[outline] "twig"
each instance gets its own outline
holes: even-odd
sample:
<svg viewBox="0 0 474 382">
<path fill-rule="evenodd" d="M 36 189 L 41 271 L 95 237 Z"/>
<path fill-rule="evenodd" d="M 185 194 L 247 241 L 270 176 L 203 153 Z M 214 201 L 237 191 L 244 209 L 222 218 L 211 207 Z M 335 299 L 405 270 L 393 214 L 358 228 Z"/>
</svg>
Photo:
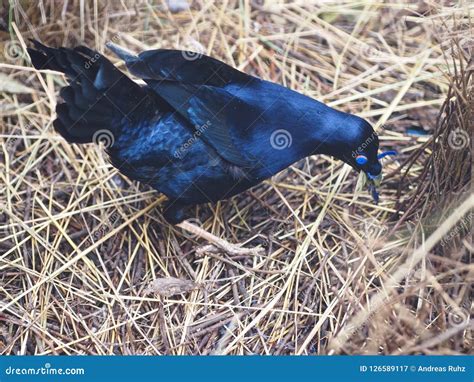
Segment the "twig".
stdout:
<svg viewBox="0 0 474 382">
<path fill-rule="evenodd" d="M 214 246 L 214 248 L 218 248 L 230 255 L 258 255 L 264 252 L 264 249 L 259 246 L 252 248 L 244 248 L 239 245 L 229 243 L 225 240 L 218 237 L 212 234 L 200 227 L 187 221 L 184 221 L 177 225 L 184 230 L 194 235 L 196 235 L 204 239 L 212 244 L 212 246 L 207 246 L 197 250 L 201 253 L 211 250 Z"/>
</svg>

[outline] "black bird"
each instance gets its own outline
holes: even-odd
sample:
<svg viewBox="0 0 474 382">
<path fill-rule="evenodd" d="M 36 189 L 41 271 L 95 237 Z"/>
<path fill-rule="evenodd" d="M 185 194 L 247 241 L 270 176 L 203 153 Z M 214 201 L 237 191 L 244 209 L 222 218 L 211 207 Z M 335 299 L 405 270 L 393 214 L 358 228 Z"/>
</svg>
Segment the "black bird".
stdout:
<svg viewBox="0 0 474 382">
<path fill-rule="evenodd" d="M 70 86 L 62 88 L 60 94 L 64 102 L 57 105 L 57 118 L 54 122 L 55 129 L 70 143 L 85 143 L 103 141 L 112 164 L 122 173 L 130 178 L 148 184 L 169 198 L 164 215 L 170 223 L 177 224 L 185 218 L 184 209 L 193 205 L 225 199 L 252 187 L 281 171 L 302 158 L 315 154 L 330 155 L 365 173 L 371 183 L 374 199 L 379 199 L 374 185 L 380 177 L 382 168 L 379 159 L 391 153 L 378 154 L 378 137 L 369 123 L 360 117 L 335 110 L 315 100 L 277 84 L 243 73 L 218 60 L 204 55 L 176 50 L 161 49 L 145 51 L 136 56 L 113 44 L 108 44 L 109 48 L 124 61 L 132 74 L 144 80 L 146 85 L 140 85 L 133 81 L 101 54 L 84 46 L 54 49 L 33 40 L 36 49 L 28 49 L 34 68 L 65 72 Z"/>
</svg>

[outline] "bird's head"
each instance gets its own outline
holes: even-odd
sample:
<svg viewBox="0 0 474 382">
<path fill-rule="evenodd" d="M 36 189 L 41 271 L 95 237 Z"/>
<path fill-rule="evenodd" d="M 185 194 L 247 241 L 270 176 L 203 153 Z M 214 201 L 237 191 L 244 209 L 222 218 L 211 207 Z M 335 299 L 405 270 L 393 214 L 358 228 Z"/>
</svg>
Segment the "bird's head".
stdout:
<svg viewBox="0 0 474 382">
<path fill-rule="evenodd" d="M 344 161 L 350 165 L 355 169 L 362 172 L 366 175 L 366 179 L 375 202 L 378 202 L 378 194 L 375 188 L 380 185 L 382 178 L 382 168 L 381 159 L 388 155 L 396 155 L 396 151 L 388 151 L 379 153 L 379 142 L 378 137 L 370 124 L 366 121 L 358 117 L 358 127 L 357 132 L 351 141 L 351 144 L 349 148 L 351 150 L 350 155 L 346 152 L 344 156 Z"/>
</svg>

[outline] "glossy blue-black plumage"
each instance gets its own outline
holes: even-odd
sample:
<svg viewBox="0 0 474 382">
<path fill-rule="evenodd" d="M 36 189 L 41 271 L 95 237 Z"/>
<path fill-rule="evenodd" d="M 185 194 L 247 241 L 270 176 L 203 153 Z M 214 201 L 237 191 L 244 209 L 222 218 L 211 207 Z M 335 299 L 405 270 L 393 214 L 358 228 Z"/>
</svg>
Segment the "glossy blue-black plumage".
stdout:
<svg viewBox="0 0 474 382">
<path fill-rule="evenodd" d="M 168 196 L 170 200 L 166 213 L 167 220 L 175 224 L 184 218 L 183 207 L 224 199 L 250 188 L 307 156 L 320 153 L 331 155 L 374 177 L 381 173 L 381 167 L 377 158 L 378 138 L 369 124 L 361 118 L 332 109 L 321 103 L 287 88 L 243 73 L 211 57 L 190 55 L 177 50 L 160 50 L 146 51 L 135 57 L 113 44 L 109 47 L 125 61 L 130 72 L 146 82 L 146 86 L 139 86 L 118 70 L 102 55 L 83 47 L 73 49 L 53 49 L 34 42 L 37 50 L 29 49 L 34 66 L 40 69 L 60 70 L 68 76 L 70 85 L 61 92 L 65 102 L 58 105 L 55 127 L 69 142 L 82 143 L 93 141 L 96 131 L 106 130 L 113 134 L 113 144 L 107 148 L 113 165 L 130 178 L 146 183 Z M 359 154 L 367 157 L 367 163 L 357 163 L 355 159 Z"/>
</svg>

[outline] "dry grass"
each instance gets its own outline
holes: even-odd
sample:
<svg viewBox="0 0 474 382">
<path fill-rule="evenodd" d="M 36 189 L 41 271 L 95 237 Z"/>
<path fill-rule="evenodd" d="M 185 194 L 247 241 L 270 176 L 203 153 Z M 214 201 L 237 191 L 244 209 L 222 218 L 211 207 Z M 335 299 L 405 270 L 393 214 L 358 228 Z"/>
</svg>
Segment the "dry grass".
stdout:
<svg viewBox="0 0 474 382">
<path fill-rule="evenodd" d="M 472 283 L 473 279 L 471 223 L 474 198 L 470 191 L 473 84 L 471 5 L 427 2 L 323 1 L 286 3 L 278 1 L 196 1 L 189 10 L 171 13 L 164 2 L 47 1 L 39 2 L 18 1 L 10 12 L 3 8 L 0 37 L 4 56 L 1 64 L 0 195 L 0 350 L 2 354 L 454 354 L 472 352 Z M 23 51 L 27 38 L 36 38 L 52 46 L 84 44 L 103 52 L 108 40 L 137 51 L 159 47 L 201 50 L 252 74 L 286 85 L 337 108 L 369 118 L 380 134 L 382 147 L 400 151 L 395 161 L 387 160 L 380 205 L 373 205 L 365 190 L 354 194 L 358 175 L 339 162 L 322 156 L 308 158 L 251 190 L 219 204 L 195 208 L 195 219 L 207 230 L 231 242 L 265 246 L 265 252 L 257 256 L 234 256 L 196 251 L 204 242 L 164 223 L 160 209 L 165 197 L 117 174 L 97 145 L 71 146 L 53 131 L 52 124 L 58 91 L 65 79 L 57 73 L 40 74 L 31 68 Z M 171 277 L 189 281 L 170 280 L 152 281 Z M 418 129 L 427 135 L 408 134 Z"/>
</svg>

